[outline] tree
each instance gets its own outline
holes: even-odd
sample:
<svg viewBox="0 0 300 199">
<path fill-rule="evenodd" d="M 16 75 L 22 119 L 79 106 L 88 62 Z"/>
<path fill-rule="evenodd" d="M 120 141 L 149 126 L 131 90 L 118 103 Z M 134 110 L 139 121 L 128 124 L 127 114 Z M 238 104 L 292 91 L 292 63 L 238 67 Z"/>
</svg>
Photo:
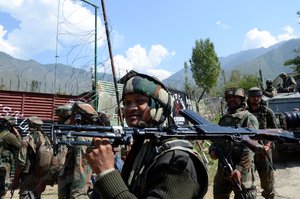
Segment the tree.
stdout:
<svg viewBox="0 0 300 199">
<path fill-rule="evenodd" d="M 294 72 L 298 72 L 300 73 L 300 49 L 295 49 L 294 52 L 299 54 L 299 56 L 298 54 L 295 58 L 285 61 L 284 64 L 285 66 L 289 66 L 292 65 L 292 67 L 294 70 Z M 300 11 L 297 12 L 299 19 L 300 17 Z"/>
<path fill-rule="evenodd" d="M 285 61 L 284 64 L 285 66 L 289 66 L 291 65 L 294 70 L 294 72 L 299 72 L 300 74 L 300 57 L 298 54 L 295 58 Z M 299 53 L 300 55 L 300 51 L 299 49 L 295 49 L 294 51 L 295 53 Z"/>
<path fill-rule="evenodd" d="M 32 80 L 30 86 L 30 91 L 33 92 L 37 92 L 38 91 L 39 83 L 37 80 Z"/>
<path fill-rule="evenodd" d="M 246 74 L 242 75 L 239 70 L 234 70 L 232 71 L 231 72 L 230 77 L 228 82 L 226 82 L 225 87 L 226 88 L 234 87 L 241 88 L 242 88 L 247 91 L 248 90 L 252 87 L 257 87 L 259 84 L 258 80 L 257 75 L 253 74 Z"/>
<path fill-rule="evenodd" d="M 193 77 L 197 86 L 203 89 L 202 93 L 199 98 L 198 102 L 200 101 L 202 97 L 205 92 L 209 93 L 210 91 L 216 84 L 221 68 L 217 55 L 215 52 L 214 48 L 214 44 L 208 39 L 204 40 L 200 39 L 200 41 L 196 40 L 195 42 L 195 46 L 192 50 L 192 56 L 190 60 L 191 70 L 193 74 Z"/>
</svg>

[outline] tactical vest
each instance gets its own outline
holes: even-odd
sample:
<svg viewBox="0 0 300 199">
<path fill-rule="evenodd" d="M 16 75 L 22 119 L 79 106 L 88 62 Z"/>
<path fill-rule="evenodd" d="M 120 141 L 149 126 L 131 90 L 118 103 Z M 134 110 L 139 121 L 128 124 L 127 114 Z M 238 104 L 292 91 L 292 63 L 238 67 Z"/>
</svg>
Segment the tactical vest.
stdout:
<svg viewBox="0 0 300 199">
<path fill-rule="evenodd" d="M 230 162 L 230 163 L 234 168 L 239 161 L 240 163 L 240 157 L 243 152 L 243 148 L 246 146 L 242 143 L 238 142 L 226 141 L 221 141 L 223 142 L 218 142 L 219 146 L 220 147 L 221 147 L 226 157 Z M 242 127 L 247 127 L 247 123 L 249 112 L 250 111 L 244 110 L 243 111 L 239 111 L 233 114 L 227 114 L 222 117 L 219 122 L 219 125 L 223 126 Z M 219 166 L 218 169 L 222 168 L 222 166 Z M 220 160 L 218 164 L 221 164 Z"/>
<path fill-rule="evenodd" d="M 268 127 L 268 112 L 267 108 L 265 104 L 261 103 L 260 107 L 259 107 L 258 111 L 255 112 L 253 111 L 249 108 L 249 110 L 257 119 L 259 123 L 259 129 L 267 129 Z"/>
<path fill-rule="evenodd" d="M 219 122 L 219 125 L 224 126 L 240 127 L 244 127 L 247 126 L 246 121 L 247 123 L 246 119 L 249 112 L 245 110 L 246 111 L 240 111 L 236 113 L 232 114 L 227 114 L 223 116 Z"/>
</svg>

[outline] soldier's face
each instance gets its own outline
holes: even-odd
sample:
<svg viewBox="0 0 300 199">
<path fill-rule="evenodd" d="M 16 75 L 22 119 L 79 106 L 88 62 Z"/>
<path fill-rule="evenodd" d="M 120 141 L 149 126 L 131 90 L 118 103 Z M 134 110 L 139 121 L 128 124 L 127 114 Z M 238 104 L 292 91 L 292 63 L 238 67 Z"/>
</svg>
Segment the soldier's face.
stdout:
<svg viewBox="0 0 300 199">
<path fill-rule="evenodd" d="M 139 126 L 140 121 L 147 123 L 151 122 L 150 108 L 149 108 L 148 104 L 149 98 L 146 96 L 139 94 L 128 94 L 124 96 L 123 105 L 124 103 L 124 115 L 127 125 L 131 127 Z"/>
<path fill-rule="evenodd" d="M 250 96 L 248 97 L 248 101 L 251 107 L 252 104 L 252 106 L 256 106 L 260 105 L 261 100 L 261 96 Z"/>
<path fill-rule="evenodd" d="M 241 105 L 242 101 L 241 97 L 232 95 L 228 96 L 226 99 L 227 105 L 230 110 L 235 110 Z"/>
</svg>

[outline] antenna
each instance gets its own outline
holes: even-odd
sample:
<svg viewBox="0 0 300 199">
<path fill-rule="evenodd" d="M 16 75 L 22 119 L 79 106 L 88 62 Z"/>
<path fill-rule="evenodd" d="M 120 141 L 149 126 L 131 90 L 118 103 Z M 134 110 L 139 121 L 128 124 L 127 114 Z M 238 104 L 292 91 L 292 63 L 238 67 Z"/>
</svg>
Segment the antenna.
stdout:
<svg viewBox="0 0 300 199">
<path fill-rule="evenodd" d="M 55 61 L 54 77 L 54 82 L 53 93 L 55 93 L 56 88 L 56 84 L 57 68 L 57 64 L 59 56 L 58 55 L 58 34 L 59 22 L 59 18 L 60 4 L 60 0 L 58 2 L 57 18 L 57 23 L 56 38 L 56 46 Z"/>
<path fill-rule="evenodd" d="M 121 124 L 121 126 L 124 126 L 123 121 L 123 119 L 121 111 L 119 95 L 118 87 L 116 79 L 116 74 L 114 64 L 112 52 L 111 47 L 109 32 L 108 28 L 108 24 L 106 14 L 104 2 L 104 0 L 101 0 L 103 15 L 105 25 L 107 41 L 109 52 L 111 64 L 112 69 L 113 77 L 115 88 L 117 104 L 118 108 L 118 112 L 119 120 Z"/>
</svg>

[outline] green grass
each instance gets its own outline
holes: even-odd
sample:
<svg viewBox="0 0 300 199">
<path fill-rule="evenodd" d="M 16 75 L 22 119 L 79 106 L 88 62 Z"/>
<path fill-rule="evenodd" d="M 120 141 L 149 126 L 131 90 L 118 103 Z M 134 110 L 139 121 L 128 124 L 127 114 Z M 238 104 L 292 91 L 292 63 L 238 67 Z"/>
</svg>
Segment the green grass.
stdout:
<svg viewBox="0 0 300 199">
<path fill-rule="evenodd" d="M 217 160 L 212 160 L 209 155 L 208 153 L 208 149 L 210 145 L 210 142 L 208 141 L 204 141 L 202 145 L 202 149 L 201 151 L 199 146 L 196 141 L 194 145 L 195 150 L 199 152 L 207 168 L 209 179 L 209 184 L 211 185 L 213 182 L 214 177 L 217 170 L 218 162 Z M 207 160 L 207 164 L 204 160 L 204 154 Z M 202 143 L 202 140 L 198 141 L 201 143 Z"/>
</svg>

